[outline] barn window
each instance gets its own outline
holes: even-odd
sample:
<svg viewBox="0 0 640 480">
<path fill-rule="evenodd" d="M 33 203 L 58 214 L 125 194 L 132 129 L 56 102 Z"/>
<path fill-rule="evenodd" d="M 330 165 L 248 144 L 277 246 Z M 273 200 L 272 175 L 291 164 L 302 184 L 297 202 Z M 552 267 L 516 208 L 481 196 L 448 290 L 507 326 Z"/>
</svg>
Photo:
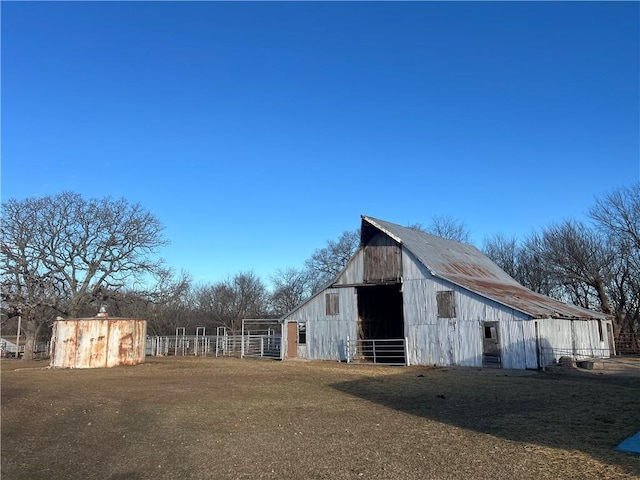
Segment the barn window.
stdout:
<svg viewBox="0 0 640 480">
<path fill-rule="evenodd" d="M 302 322 L 298 323 L 298 345 L 302 345 L 306 344 L 306 322 Z"/>
<path fill-rule="evenodd" d="M 326 315 L 339 315 L 339 298 L 338 293 L 326 293 L 325 296 L 326 311 Z"/>
<path fill-rule="evenodd" d="M 485 325 L 484 328 L 484 338 L 487 339 L 491 339 L 496 340 L 497 338 L 497 330 L 495 326 L 489 326 Z"/>
<path fill-rule="evenodd" d="M 454 295 L 454 291 L 436 291 L 437 309 L 437 313 L 439 318 L 456 318 Z"/>
</svg>

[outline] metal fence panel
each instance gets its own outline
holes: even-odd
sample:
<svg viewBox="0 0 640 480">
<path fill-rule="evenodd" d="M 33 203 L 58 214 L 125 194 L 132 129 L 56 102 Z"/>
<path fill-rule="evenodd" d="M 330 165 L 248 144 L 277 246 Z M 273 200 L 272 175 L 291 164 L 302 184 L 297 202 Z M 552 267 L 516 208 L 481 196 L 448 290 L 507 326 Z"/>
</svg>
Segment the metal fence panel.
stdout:
<svg viewBox="0 0 640 480">
<path fill-rule="evenodd" d="M 407 353 L 407 338 L 395 339 L 360 339 L 352 340 L 347 336 L 346 345 L 347 363 L 369 363 L 391 365 L 409 365 Z"/>
</svg>

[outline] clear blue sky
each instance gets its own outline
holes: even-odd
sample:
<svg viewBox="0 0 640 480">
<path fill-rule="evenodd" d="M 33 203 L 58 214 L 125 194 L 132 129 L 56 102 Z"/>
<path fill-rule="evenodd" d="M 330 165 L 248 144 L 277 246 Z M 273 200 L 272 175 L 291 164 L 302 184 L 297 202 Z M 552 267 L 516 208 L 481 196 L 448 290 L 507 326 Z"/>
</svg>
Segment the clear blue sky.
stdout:
<svg viewBox="0 0 640 480">
<path fill-rule="evenodd" d="M 146 207 L 162 221 L 172 245 L 161 252 L 171 267 L 190 272 L 196 281 L 214 282 L 241 271 L 253 271 L 265 280 L 280 267 L 300 267 L 313 251 L 345 231 L 359 228 L 361 213 L 400 224 L 429 223 L 434 215 L 454 216 L 467 224 L 477 245 L 494 233 L 522 236 L 565 218 L 583 219 L 594 198 L 640 179 L 640 51 L 638 2 L 491 2 L 347 2 L 1 2 L 2 30 L 2 200 L 77 191 L 86 197 L 123 196 Z"/>
</svg>

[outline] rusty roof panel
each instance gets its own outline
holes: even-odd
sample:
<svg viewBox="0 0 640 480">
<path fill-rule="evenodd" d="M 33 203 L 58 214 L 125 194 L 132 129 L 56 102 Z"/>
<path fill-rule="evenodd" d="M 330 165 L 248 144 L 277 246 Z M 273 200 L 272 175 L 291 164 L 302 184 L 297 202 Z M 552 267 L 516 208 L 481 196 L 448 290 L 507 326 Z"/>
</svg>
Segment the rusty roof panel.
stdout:
<svg viewBox="0 0 640 480">
<path fill-rule="evenodd" d="M 370 217 L 362 216 L 363 225 L 368 223 L 389 235 L 405 247 L 435 276 L 449 281 L 466 289 L 529 315 L 534 318 L 603 319 L 610 318 L 605 314 L 571 305 L 531 291 L 517 282 L 474 246 L 454 241 Z"/>
</svg>

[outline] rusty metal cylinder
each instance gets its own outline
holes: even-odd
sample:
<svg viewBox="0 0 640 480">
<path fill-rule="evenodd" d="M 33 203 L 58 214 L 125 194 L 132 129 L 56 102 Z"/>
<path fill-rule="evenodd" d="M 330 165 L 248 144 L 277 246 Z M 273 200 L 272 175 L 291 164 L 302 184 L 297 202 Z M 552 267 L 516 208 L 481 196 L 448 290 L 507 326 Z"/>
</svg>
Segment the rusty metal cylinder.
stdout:
<svg viewBox="0 0 640 480">
<path fill-rule="evenodd" d="M 144 362 L 147 324 L 146 320 L 119 318 L 113 318 L 103 315 L 92 318 L 68 319 L 59 319 L 55 321 L 51 340 L 50 363 L 51 368 L 105 368 L 126 365 L 136 365 Z"/>
</svg>

